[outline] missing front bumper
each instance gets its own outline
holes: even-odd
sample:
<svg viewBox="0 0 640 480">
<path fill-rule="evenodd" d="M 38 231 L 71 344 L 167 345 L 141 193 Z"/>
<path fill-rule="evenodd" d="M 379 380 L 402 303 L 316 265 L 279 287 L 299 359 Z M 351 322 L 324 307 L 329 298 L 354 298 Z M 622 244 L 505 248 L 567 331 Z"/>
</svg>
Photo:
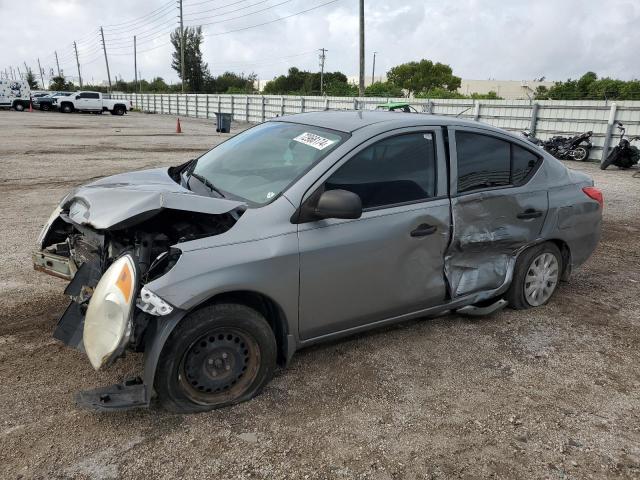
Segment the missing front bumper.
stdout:
<svg viewBox="0 0 640 480">
<path fill-rule="evenodd" d="M 72 280 L 77 270 L 75 264 L 67 257 L 51 253 L 44 250 L 33 252 L 32 258 L 33 260 L 34 269 L 65 280 Z"/>
</svg>

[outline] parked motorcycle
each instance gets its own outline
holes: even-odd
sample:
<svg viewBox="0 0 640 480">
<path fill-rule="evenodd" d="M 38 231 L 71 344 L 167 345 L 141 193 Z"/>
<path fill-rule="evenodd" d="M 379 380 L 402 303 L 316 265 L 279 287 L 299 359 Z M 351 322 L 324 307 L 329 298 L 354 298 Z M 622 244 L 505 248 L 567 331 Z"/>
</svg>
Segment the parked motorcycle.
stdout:
<svg viewBox="0 0 640 480">
<path fill-rule="evenodd" d="M 534 144 L 542 147 L 548 152 L 558 159 L 584 161 L 588 159 L 592 146 L 591 138 L 594 133 L 590 131 L 582 134 L 570 137 L 555 136 L 548 140 L 544 141 L 532 136 L 528 131 L 524 131 L 523 134 L 527 140 Z"/>
<path fill-rule="evenodd" d="M 626 130 L 621 122 L 617 122 L 617 127 L 620 132 L 620 137 L 618 145 L 614 147 L 600 167 L 603 171 L 611 165 L 614 165 L 622 169 L 627 169 L 637 164 L 640 159 L 640 149 L 631 145 L 631 142 L 640 139 L 640 137 L 634 137 L 628 140 L 625 135 Z"/>
</svg>

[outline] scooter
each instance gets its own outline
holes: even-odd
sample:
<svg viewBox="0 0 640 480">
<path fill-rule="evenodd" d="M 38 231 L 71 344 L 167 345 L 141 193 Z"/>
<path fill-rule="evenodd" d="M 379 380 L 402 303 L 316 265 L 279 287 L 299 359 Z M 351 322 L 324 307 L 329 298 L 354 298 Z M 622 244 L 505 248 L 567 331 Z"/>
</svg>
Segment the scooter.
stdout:
<svg viewBox="0 0 640 480">
<path fill-rule="evenodd" d="M 631 142 L 640 139 L 640 137 L 634 137 L 628 140 L 625 136 L 626 130 L 621 122 L 617 122 L 617 127 L 620 132 L 620 137 L 618 145 L 614 147 L 600 167 L 603 171 L 611 165 L 614 165 L 621 169 L 627 169 L 637 164 L 640 159 L 640 149 L 631 145 Z"/>
</svg>

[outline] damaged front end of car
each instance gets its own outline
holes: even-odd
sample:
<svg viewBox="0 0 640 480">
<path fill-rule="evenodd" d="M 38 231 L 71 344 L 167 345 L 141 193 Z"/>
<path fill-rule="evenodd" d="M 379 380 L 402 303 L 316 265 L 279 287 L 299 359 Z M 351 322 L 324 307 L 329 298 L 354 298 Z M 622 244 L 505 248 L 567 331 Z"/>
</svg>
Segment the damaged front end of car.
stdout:
<svg viewBox="0 0 640 480">
<path fill-rule="evenodd" d="M 200 196 L 183 190 L 166 174 L 157 176 L 159 172 L 150 171 L 153 181 L 142 182 L 133 175 L 132 183 L 119 182 L 117 178 L 82 187 L 68 195 L 55 210 L 44 227 L 38 240 L 40 249 L 33 253 L 34 269 L 70 281 L 64 292 L 72 300 L 58 323 L 53 336 L 62 342 L 85 353 L 94 369 L 99 370 L 109 366 L 128 351 L 146 353 L 161 330 L 158 324 L 164 320 L 177 321 L 186 314 L 155 294 L 146 284 L 170 272 L 181 257 L 180 245 L 189 241 L 220 234 L 229 230 L 243 213 L 245 207 L 239 202 Z M 109 410 L 148 406 L 151 399 L 154 369 L 146 366 L 142 376 L 117 385 L 79 393 L 76 398 L 78 405 L 92 409 Z"/>
</svg>

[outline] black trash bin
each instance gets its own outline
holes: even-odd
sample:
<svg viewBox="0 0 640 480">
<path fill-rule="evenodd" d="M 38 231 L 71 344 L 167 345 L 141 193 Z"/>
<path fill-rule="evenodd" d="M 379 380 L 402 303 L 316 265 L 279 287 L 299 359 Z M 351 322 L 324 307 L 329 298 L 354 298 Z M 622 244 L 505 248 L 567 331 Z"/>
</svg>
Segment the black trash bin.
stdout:
<svg viewBox="0 0 640 480">
<path fill-rule="evenodd" d="M 232 119 L 232 115 L 229 113 L 216 112 L 216 117 L 217 125 L 216 132 L 225 133 L 230 133 L 231 123 Z"/>
</svg>

